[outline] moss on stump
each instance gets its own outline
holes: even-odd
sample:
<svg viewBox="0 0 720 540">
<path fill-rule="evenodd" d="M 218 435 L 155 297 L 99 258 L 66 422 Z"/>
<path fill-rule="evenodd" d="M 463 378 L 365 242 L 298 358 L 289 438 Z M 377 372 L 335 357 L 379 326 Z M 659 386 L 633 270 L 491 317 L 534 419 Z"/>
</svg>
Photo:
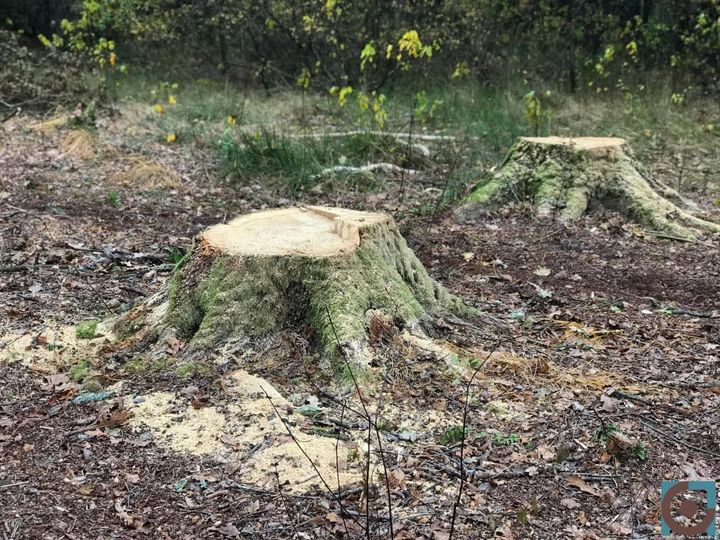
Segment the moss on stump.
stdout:
<svg viewBox="0 0 720 540">
<path fill-rule="evenodd" d="M 202 233 L 193 251 L 171 280 L 165 293 L 149 302 L 154 308 L 155 317 L 138 316 L 137 311 L 149 308 L 140 306 L 119 320 L 114 327 L 126 330 L 128 320 L 155 320 L 145 333 L 151 332 L 155 340 L 164 334 L 172 334 L 188 343 L 188 351 L 205 351 L 219 348 L 224 342 L 255 344 L 288 328 L 310 330 L 322 351 L 334 354 L 340 345 L 352 359 L 361 360 L 367 356 L 366 313 L 373 309 L 387 314 L 400 326 L 412 327 L 441 314 L 468 315 L 473 311 L 432 279 L 400 234 L 393 220 L 388 215 L 321 207 L 271 210 L 242 216 L 226 224 L 211 227 Z M 157 317 L 158 305 L 162 305 L 162 317 Z"/>
<path fill-rule="evenodd" d="M 561 221 L 574 222 L 593 207 L 603 207 L 618 211 L 651 230 L 662 231 L 686 238 L 693 238 L 699 234 L 720 233 L 720 225 L 701 217 L 697 205 L 651 176 L 636 160 L 625 139 L 588 137 L 572 138 L 548 137 L 522 137 L 513 146 L 499 170 L 491 181 L 476 188 L 457 214 L 462 218 L 471 218 L 480 214 L 487 208 L 515 201 L 531 203 L 539 217 L 558 217 Z"/>
</svg>

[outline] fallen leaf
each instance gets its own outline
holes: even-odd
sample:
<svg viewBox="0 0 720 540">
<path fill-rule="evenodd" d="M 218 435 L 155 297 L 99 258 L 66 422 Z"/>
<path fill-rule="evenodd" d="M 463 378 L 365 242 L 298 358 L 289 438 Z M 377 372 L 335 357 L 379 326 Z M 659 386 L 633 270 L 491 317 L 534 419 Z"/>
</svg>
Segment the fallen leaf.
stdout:
<svg viewBox="0 0 720 540">
<path fill-rule="evenodd" d="M 567 478 L 567 482 L 572 486 L 577 488 L 581 491 L 598 497 L 602 494 L 595 488 L 589 485 L 580 477 L 576 475 L 572 475 Z"/>
<path fill-rule="evenodd" d="M 124 424 L 128 421 L 131 416 L 130 412 L 124 409 L 120 409 L 111 413 L 110 416 L 99 421 L 98 426 L 101 427 L 112 428 L 110 429 L 116 428 Z"/>
<path fill-rule="evenodd" d="M 561 500 L 560 504 L 565 508 L 572 509 L 580 507 L 581 505 L 579 502 L 573 499 L 569 498 L 565 498 Z"/>
</svg>

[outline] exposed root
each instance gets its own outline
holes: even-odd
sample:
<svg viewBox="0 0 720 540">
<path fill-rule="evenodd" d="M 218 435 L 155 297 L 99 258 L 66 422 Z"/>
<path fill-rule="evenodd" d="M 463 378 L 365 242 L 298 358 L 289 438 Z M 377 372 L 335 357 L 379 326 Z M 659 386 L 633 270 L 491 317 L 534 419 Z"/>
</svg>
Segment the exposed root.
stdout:
<svg viewBox="0 0 720 540">
<path fill-rule="evenodd" d="M 317 176 L 319 177 L 326 176 L 333 173 L 372 173 L 379 171 L 386 174 L 397 173 L 402 173 L 410 175 L 417 174 L 418 171 L 411 169 L 407 169 L 394 164 L 381 162 L 382 163 L 373 163 L 362 166 L 347 166 L 339 165 L 323 169 Z"/>
<path fill-rule="evenodd" d="M 158 338 L 170 333 L 187 342 L 191 351 L 215 350 L 227 342 L 250 344 L 264 342 L 288 328 L 309 332 L 322 351 L 334 357 L 339 346 L 351 358 L 363 363 L 369 359 L 367 321 L 369 310 L 385 312 L 397 325 L 409 327 L 420 326 L 433 316 L 448 313 L 469 314 L 474 312 L 432 279 L 400 234 L 391 218 L 385 215 L 328 208 L 312 207 L 268 211 L 242 217 L 204 232 L 197 247 L 181 270 L 172 278 L 166 297 L 170 304 L 161 323 L 149 325 Z M 133 310 L 118 321 L 114 328 L 139 332 L 142 326 Z"/>
<path fill-rule="evenodd" d="M 562 139 L 558 137 L 522 138 L 514 145 L 496 176 L 489 182 L 477 188 L 470 196 L 467 204 L 459 210 L 460 217 L 471 217 L 488 207 L 514 201 L 531 203 L 539 217 L 558 217 L 561 221 L 574 222 L 594 207 L 604 207 L 623 213 L 651 230 L 664 231 L 681 238 L 694 238 L 698 234 L 720 233 L 720 225 L 701 216 L 697 205 L 650 175 L 635 159 L 633 153 L 623 139 L 603 138 Z"/>
</svg>

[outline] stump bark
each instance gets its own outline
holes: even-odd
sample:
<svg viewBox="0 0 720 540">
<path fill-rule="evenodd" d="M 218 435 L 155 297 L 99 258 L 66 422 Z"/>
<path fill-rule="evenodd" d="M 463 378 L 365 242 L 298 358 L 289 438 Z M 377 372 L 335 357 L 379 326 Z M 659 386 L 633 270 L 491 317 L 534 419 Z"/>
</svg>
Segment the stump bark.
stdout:
<svg viewBox="0 0 720 540">
<path fill-rule="evenodd" d="M 543 217 L 553 216 L 567 222 L 576 221 L 589 210 L 600 207 L 618 211 L 648 228 L 687 238 L 693 238 L 699 234 L 720 232 L 720 225 L 702 217 L 697 205 L 650 175 L 636 160 L 625 139 L 588 137 L 572 138 L 548 137 L 523 137 L 518 140 L 491 181 L 476 188 L 458 212 L 462 219 L 477 216 L 487 208 L 515 201 L 532 203 L 537 215 Z"/>
<path fill-rule="evenodd" d="M 214 226 L 200 234 L 196 246 L 170 281 L 167 290 L 120 318 L 114 326 L 117 335 L 128 338 L 142 330 L 145 341 L 170 333 L 187 343 L 189 351 L 215 350 L 228 342 L 252 346 L 288 328 L 310 330 L 320 348 L 329 353 L 336 353 L 339 345 L 356 362 L 367 358 L 367 312 L 383 313 L 398 326 L 420 326 L 433 317 L 445 314 L 467 315 L 473 311 L 432 279 L 404 240 L 391 217 L 383 214 L 322 207 L 271 210 L 243 216 L 228 223 Z"/>
</svg>

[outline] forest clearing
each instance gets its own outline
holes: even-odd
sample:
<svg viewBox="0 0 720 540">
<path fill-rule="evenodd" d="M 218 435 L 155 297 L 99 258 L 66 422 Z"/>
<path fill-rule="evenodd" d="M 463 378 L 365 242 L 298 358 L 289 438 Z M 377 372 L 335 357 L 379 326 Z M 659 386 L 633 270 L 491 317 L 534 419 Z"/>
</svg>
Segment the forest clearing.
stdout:
<svg viewBox="0 0 720 540">
<path fill-rule="evenodd" d="M 45 31 L 45 49 L 20 16 L 58 30 L 29 8 L 13 2 L 0 15 L 19 20 L 0 37 L 0 227 L 0 534 L 1 538 L 391 538 L 395 539 L 656 538 L 669 535 L 663 528 L 664 481 L 713 481 L 720 476 L 720 126 L 716 92 L 690 68 L 671 83 L 656 66 L 623 67 L 623 87 L 570 89 L 560 75 L 511 69 L 491 72 L 491 57 L 466 61 L 443 26 L 444 48 L 403 31 L 393 40 L 397 69 L 383 73 L 381 55 L 362 46 L 342 85 L 310 61 L 290 77 L 274 55 L 260 61 L 231 39 L 216 52 L 265 67 L 209 68 L 200 57 L 156 70 L 171 54 L 158 47 L 159 61 L 143 49 L 144 38 L 116 21 L 141 21 L 156 33 L 184 31 L 134 3 L 66 2 L 65 42 Z M 339 2 L 300 3 L 312 15 L 314 40 L 354 11 Z M 677 528 L 700 523 L 712 511 L 695 493 L 666 503 Z M 228 18 L 244 12 L 233 24 L 250 24 L 246 1 L 178 3 Z M 268 3 L 259 41 L 286 23 L 285 2 Z M 80 65 L 37 83 L 23 69 L 37 61 L 37 72 L 65 61 Z M 436 58 L 449 50 L 453 77 L 438 83 Z M 64 50 L 73 35 L 96 45 L 93 50 Z M 86 23 L 105 10 L 117 18 L 106 27 Z M 685 2 L 702 14 L 718 3 Z M 138 13 L 136 20 L 111 11 L 121 5 Z M 537 2 L 561 11 L 573 2 Z M 592 79 L 580 69 L 572 86 Z M 615 54 L 634 55 L 626 42 Z M 372 50 L 386 51 L 377 35 Z"/>
</svg>

